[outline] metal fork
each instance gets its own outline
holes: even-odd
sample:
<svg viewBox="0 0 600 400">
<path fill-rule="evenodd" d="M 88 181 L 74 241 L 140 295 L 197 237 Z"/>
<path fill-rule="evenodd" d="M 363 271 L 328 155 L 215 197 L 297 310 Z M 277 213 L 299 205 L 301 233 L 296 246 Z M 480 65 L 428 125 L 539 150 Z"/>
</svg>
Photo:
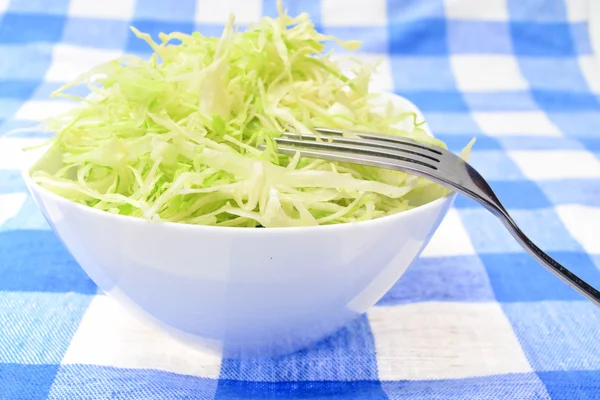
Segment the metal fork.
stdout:
<svg viewBox="0 0 600 400">
<path fill-rule="evenodd" d="M 301 156 L 332 161 L 351 163 L 405 172 L 426 178 L 464 195 L 478 202 L 495 215 L 524 249 L 546 268 L 596 305 L 600 306 L 600 292 L 541 250 L 523 233 L 511 217 L 484 178 L 470 165 L 454 154 L 441 148 L 427 145 L 402 137 L 381 134 L 353 132 L 354 138 L 344 137 L 342 130 L 318 128 L 319 136 L 310 134 L 284 133 L 281 137 L 276 139 L 279 153 L 290 155 L 300 152 Z"/>
</svg>

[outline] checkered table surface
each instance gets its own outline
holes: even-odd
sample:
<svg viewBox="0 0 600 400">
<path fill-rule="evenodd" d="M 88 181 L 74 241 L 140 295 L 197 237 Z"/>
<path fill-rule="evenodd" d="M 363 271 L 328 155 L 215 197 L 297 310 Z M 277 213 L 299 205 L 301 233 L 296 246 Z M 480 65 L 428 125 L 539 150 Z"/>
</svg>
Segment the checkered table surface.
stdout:
<svg viewBox="0 0 600 400">
<path fill-rule="evenodd" d="M 460 197 L 423 255 L 369 313 L 313 349 L 276 359 L 233 361 L 195 352 L 134 320 L 101 293 L 70 256 L 42 218 L 19 177 L 20 147 L 43 140 L 40 135 L 20 134 L 0 143 L 0 399 L 247 399 L 251 398 L 448 399 L 600 399 L 600 311 L 541 267 L 514 242 L 490 213 L 468 200 Z M 320 30 L 345 38 L 360 38 L 365 42 L 359 56 L 366 60 L 384 59 L 373 87 L 402 94 L 420 106 L 435 134 L 456 151 L 475 135 L 478 139 L 472 159 L 523 228 L 544 249 L 600 288 L 600 66 L 595 63 L 587 32 L 588 9 L 590 0 L 289 0 L 284 3 L 292 15 L 307 10 Z M 129 32 L 129 24 L 154 34 L 176 30 L 218 35 L 229 12 L 234 11 L 243 27 L 263 14 L 275 15 L 275 0 L 52 0 L 0 0 L 0 134 L 66 108 L 70 104 L 47 99 L 51 91 L 80 72 L 125 52 L 146 52 L 145 45 Z"/>
</svg>

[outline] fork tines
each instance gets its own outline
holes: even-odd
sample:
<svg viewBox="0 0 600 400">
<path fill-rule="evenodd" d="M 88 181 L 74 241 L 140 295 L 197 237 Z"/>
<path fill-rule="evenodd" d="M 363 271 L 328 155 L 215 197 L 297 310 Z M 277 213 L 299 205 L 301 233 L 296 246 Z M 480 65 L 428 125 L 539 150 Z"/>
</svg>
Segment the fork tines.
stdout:
<svg viewBox="0 0 600 400">
<path fill-rule="evenodd" d="M 348 132 L 362 139 L 380 142 L 381 143 L 403 144 L 424 150 L 438 155 L 442 155 L 442 152 L 438 149 L 430 147 L 407 138 L 391 135 L 373 133 L 353 132 Z M 333 138 L 344 138 L 343 135 L 344 131 L 339 129 L 323 128 L 314 128 L 320 135 L 330 136 Z M 290 133 L 285 132 L 284 135 L 289 135 L 298 136 L 298 134 Z"/>
<path fill-rule="evenodd" d="M 310 134 L 302 134 L 287 132 L 283 133 L 281 137 L 276 139 L 278 146 L 278 151 L 283 154 L 292 155 L 299 151 L 301 156 L 380 167 L 398 170 L 414 170 L 419 167 L 437 170 L 443 153 L 438 149 L 416 142 L 410 139 L 397 136 L 368 133 L 351 132 L 355 137 L 345 137 L 342 130 L 323 128 L 316 128 L 318 135 Z"/>
</svg>

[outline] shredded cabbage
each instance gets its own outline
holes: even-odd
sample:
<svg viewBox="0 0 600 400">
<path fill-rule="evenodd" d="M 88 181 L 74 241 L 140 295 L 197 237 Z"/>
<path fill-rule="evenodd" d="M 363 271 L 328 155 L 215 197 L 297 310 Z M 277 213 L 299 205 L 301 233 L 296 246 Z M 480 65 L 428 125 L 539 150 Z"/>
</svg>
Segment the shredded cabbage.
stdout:
<svg viewBox="0 0 600 400">
<path fill-rule="evenodd" d="M 54 132 L 50 152 L 60 152 L 61 166 L 51 171 L 41 169 L 32 172 L 33 180 L 59 195 L 94 208 L 113 213 L 156 220 L 208 225 L 250 227 L 306 226 L 364 221 L 411 209 L 448 194 L 448 190 L 430 181 L 400 172 L 277 154 L 275 140 L 284 130 L 308 132 L 319 126 L 399 135 L 443 147 L 444 143 L 427 135 L 413 112 L 389 107 L 379 112 L 373 103 L 379 95 L 369 93 L 368 85 L 375 66 L 354 60 L 352 73 L 343 72 L 340 62 L 324 52 L 324 42 L 332 41 L 349 50 L 358 49 L 360 42 L 343 40 L 317 33 L 306 12 L 294 18 L 285 14 L 279 2 L 279 17 L 265 17 L 244 32 L 237 32 L 232 14 L 220 38 L 206 37 L 197 32 L 190 35 L 178 32 L 160 35 L 158 44 L 147 34 L 131 28 L 138 38 L 147 42 L 154 52 L 148 60 L 128 55 L 96 67 L 56 91 L 53 95 L 77 100 L 79 104 L 73 110 L 46 121 L 47 129 Z M 84 98 L 68 94 L 68 89 L 81 84 L 86 84 L 91 93 Z M 410 127 L 403 130 L 393 127 L 400 123 Z M 265 152 L 256 149 L 261 144 L 266 146 Z"/>
</svg>

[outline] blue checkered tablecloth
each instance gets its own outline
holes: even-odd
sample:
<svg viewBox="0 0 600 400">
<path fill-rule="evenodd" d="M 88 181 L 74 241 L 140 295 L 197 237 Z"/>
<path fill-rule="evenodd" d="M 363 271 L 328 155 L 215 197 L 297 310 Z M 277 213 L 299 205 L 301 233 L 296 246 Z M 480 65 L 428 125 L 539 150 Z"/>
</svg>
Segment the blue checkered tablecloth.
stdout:
<svg viewBox="0 0 600 400">
<path fill-rule="evenodd" d="M 43 140 L 38 133 L 11 136 L 0 144 L 0 399 L 223 399 L 278 398 L 421 399 L 600 399 L 600 311 L 542 268 L 514 242 L 490 213 L 460 197 L 423 255 L 369 313 L 315 348 L 277 359 L 233 361 L 193 351 L 131 318 L 101 293 L 70 256 L 42 218 L 19 176 L 20 148 Z M 600 66 L 595 62 L 587 32 L 590 0 L 289 0 L 284 3 L 292 15 L 307 10 L 320 30 L 326 33 L 365 41 L 359 57 L 371 61 L 383 58 L 374 89 L 393 90 L 420 106 L 435 134 L 456 151 L 475 135 L 478 139 L 472 159 L 523 228 L 544 249 L 600 288 Z M 276 12 L 275 0 L 0 0 L 0 134 L 62 110 L 70 104 L 48 99 L 50 92 L 83 70 L 126 52 L 146 52 L 145 44 L 133 37 L 128 25 L 150 33 L 197 30 L 218 36 L 229 11 L 235 11 L 242 26 Z"/>
</svg>

